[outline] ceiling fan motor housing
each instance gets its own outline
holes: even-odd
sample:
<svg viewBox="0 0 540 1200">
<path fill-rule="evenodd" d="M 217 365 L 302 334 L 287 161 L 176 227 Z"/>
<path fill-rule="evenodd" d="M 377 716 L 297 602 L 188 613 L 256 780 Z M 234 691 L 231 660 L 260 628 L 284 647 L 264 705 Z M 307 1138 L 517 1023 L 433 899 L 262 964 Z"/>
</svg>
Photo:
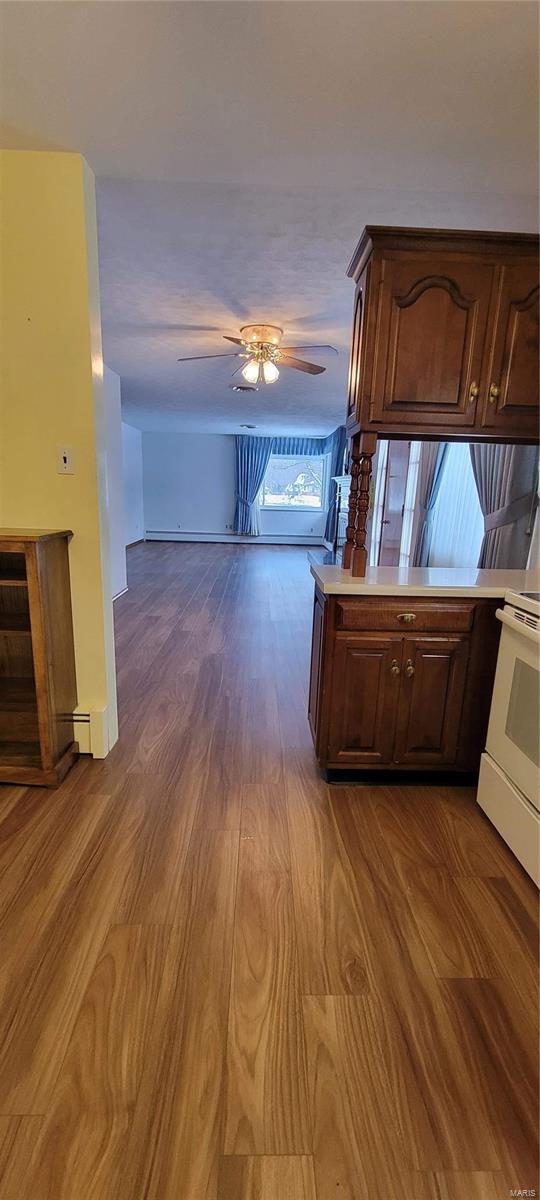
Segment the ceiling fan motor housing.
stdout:
<svg viewBox="0 0 540 1200">
<path fill-rule="evenodd" d="M 267 362 L 278 363 L 282 356 L 279 345 L 283 332 L 281 328 L 270 325 L 252 325 L 243 327 L 240 331 L 248 355 L 260 364 Z"/>
<path fill-rule="evenodd" d="M 242 338 L 246 345 L 257 344 L 264 344 L 270 346 L 279 346 L 284 331 L 279 327 L 273 325 L 263 324 L 256 324 L 243 326 L 240 331 Z"/>
</svg>

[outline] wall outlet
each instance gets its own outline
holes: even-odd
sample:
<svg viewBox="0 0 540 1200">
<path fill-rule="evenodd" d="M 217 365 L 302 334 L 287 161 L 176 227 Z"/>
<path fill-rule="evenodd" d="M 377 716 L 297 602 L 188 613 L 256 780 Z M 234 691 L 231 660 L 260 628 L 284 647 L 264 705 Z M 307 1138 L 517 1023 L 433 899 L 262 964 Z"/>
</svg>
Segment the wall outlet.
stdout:
<svg viewBox="0 0 540 1200">
<path fill-rule="evenodd" d="M 57 473 L 62 474 L 75 474 L 73 447 L 63 445 L 57 447 Z"/>
<path fill-rule="evenodd" d="M 178 529 L 181 529 L 182 528 L 181 523 L 178 523 L 177 526 Z"/>
</svg>

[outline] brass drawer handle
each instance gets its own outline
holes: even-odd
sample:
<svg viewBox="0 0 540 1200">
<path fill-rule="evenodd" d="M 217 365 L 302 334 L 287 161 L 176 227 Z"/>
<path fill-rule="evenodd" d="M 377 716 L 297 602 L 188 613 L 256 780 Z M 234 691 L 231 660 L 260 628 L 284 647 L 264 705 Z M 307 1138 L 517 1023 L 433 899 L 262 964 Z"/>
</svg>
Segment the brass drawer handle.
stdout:
<svg viewBox="0 0 540 1200">
<path fill-rule="evenodd" d="M 413 665 L 412 660 L 409 658 L 406 663 L 405 672 L 408 677 L 412 677 L 415 673 L 415 669 Z"/>
<path fill-rule="evenodd" d="M 478 398 L 479 393 L 480 389 L 478 384 L 476 382 L 472 382 L 470 386 L 469 393 L 469 403 L 471 403 Z"/>
<path fill-rule="evenodd" d="M 390 670 L 392 674 L 396 676 L 400 674 L 400 668 L 396 659 L 393 659 L 391 665 Z"/>
<path fill-rule="evenodd" d="M 492 383 L 489 389 L 489 404 L 495 404 L 500 394 L 500 390 L 498 386 L 494 383 Z"/>
<path fill-rule="evenodd" d="M 415 621 L 416 617 L 416 613 L 405 612 L 407 613 L 399 613 L 397 619 L 404 623 L 409 624 Z"/>
</svg>

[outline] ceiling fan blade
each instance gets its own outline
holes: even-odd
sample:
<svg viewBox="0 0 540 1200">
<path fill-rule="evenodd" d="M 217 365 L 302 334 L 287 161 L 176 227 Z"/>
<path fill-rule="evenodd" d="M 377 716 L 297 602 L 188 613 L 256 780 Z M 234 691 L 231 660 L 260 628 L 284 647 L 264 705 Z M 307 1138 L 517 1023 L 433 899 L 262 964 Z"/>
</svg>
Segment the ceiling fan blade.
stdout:
<svg viewBox="0 0 540 1200">
<path fill-rule="evenodd" d="M 290 367 L 312 375 L 317 375 L 324 372 L 326 368 L 285 355 L 279 359 L 279 369 L 283 366 Z"/>
<path fill-rule="evenodd" d="M 283 347 L 281 348 L 283 353 L 287 355 L 290 351 L 307 350 L 314 350 L 320 352 L 330 352 L 337 355 L 339 353 L 337 349 L 329 345 L 299 345 Z"/>
<path fill-rule="evenodd" d="M 210 355 L 192 356 L 184 357 L 177 360 L 179 362 L 192 361 L 206 359 L 211 359 L 223 357 L 238 357 L 240 354 L 231 352 L 232 353 L 216 354 Z"/>
<path fill-rule="evenodd" d="M 241 339 L 227 335 L 223 335 L 224 339 L 238 345 L 244 345 L 244 343 Z"/>
</svg>

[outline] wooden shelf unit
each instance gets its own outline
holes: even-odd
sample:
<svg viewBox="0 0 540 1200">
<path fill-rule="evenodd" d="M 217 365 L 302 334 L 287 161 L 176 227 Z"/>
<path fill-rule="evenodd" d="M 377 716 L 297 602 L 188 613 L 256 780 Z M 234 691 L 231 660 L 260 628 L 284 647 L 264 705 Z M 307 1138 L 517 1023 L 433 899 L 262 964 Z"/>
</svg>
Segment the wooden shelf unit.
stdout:
<svg viewBox="0 0 540 1200">
<path fill-rule="evenodd" d="M 68 554 L 69 531 L 12 530 L 0 529 L 0 783 L 31 784 L 56 787 L 77 757 L 78 747 L 74 739 L 73 713 L 77 703 Z"/>
</svg>

